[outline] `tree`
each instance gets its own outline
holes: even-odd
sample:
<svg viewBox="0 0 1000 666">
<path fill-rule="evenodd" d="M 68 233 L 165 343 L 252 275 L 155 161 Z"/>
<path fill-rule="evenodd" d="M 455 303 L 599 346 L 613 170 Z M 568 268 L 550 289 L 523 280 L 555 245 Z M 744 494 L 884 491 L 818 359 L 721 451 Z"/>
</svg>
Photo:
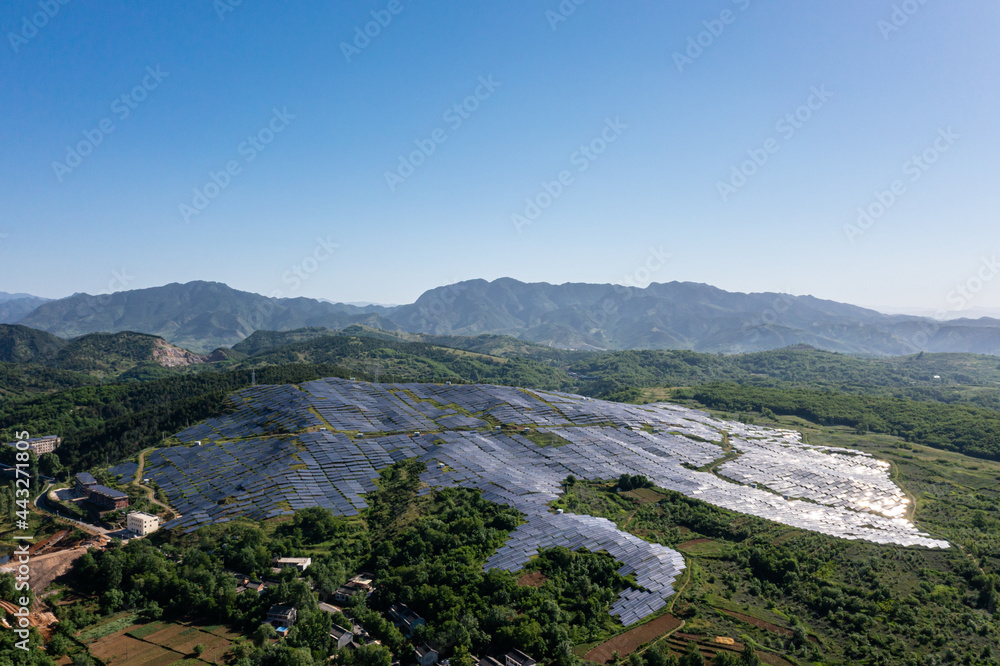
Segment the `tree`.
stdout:
<svg viewBox="0 0 1000 666">
<path fill-rule="evenodd" d="M 204 645 L 199 643 L 193 647 L 193 653 L 197 656 L 201 656 L 205 652 L 206 648 Z"/>
<path fill-rule="evenodd" d="M 733 653 L 726 651 L 721 651 L 713 658 L 713 666 L 741 666 L 741 661 L 740 657 Z"/>
<path fill-rule="evenodd" d="M 467 646 L 463 644 L 458 646 L 457 646 L 450 660 L 450 664 L 454 666 L 476 666 Z"/>
<path fill-rule="evenodd" d="M 62 473 L 64 469 L 57 454 L 53 452 L 49 452 L 41 455 L 39 459 L 39 472 L 44 475 L 54 477 Z"/>
<path fill-rule="evenodd" d="M 689 642 L 685 653 L 679 661 L 680 666 L 705 666 L 705 661 L 698 647 L 697 643 L 693 642 Z"/>
<path fill-rule="evenodd" d="M 317 609 L 316 611 L 301 613 L 296 623 L 288 636 L 288 644 L 294 647 L 307 647 L 315 653 L 328 654 L 331 648 L 330 632 L 332 628 L 332 615 Z"/>
<path fill-rule="evenodd" d="M 46 646 L 46 651 L 51 657 L 56 658 L 63 656 L 69 651 L 71 644 L 67 637 L 60 633 L 56 633 L 48 643 Z"/>
<path fill-rule="evenodd" d="M 266 623 L 260 625 L 253 633 L 251 637 L 255 644 L 259 647 L 264 646 L 269 641 L 277 637 L 276 631 L 272 625 Z"/>
<path fill-rule="evenodd" d="M 101 609 L 104 614 L 110 614 L 120 609 L 124 603 L 124 595 L 120 589 L 112 588 L 103 593 L 100 598 L 100 605 Z"/>
<path fill-rule="evenodd" d="M 760 666 L 761 664 L 759 657 L 756 654 L 751 645 L 748 643 L 745 645 L 741 655 L 740 663 L 744 666 Z"/>
<path fill-rule="evenodd" d="M 142 612 L 142 614 L 147 620 L 154 621 L 160 619 L 163 613 L 162 609 L 156 601 L 150 601 L 145 607 Z"/>
<path fill-rule="evenodd" d="M 249 657 L 254 651 L 253 645 L 249 642 L 243 639 L 239 639 L 230 645 L 230 653 L 234 662 L 238 662 L 243 659 Z"/>
<path fill-rule="evenodd" d="M 357 649 L 343 653 L 345 658 L 345 663 L 349 666 L 390 666 L 392 660 L 390 651 L 384 645 L 368 644 Z"/>
</svg>

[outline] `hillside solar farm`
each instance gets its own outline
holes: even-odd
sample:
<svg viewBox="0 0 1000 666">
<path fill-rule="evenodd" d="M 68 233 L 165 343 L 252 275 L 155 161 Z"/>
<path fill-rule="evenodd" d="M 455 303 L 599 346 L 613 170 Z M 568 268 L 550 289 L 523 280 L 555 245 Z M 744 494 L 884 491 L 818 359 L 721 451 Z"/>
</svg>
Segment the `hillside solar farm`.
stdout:
<svg viewBox="0 0 1000 666">
<path fill-rule="evenodd" d="M 148 475 L 160 485 L 182 516 L 164 526 L 188 531 L 241 516 L 263 519 L 314 506 L 326 507 L 341 515 L 355 515 L 366 506 L 363 493 L 374 491 L 379 469 L 415 457 L 427 463 L 423 491 L 456 486 L 478 489 L 489 501 L 514 506 L 528 518 L 487 562 L 485 567 L 519 571 L 539 549 L 556 546 L 609 552 L 642 588 L 623 591 L 612 611 L 626 626 L 664 607 L 685 564 L 679 552 L 621 531 L 607 519 L 552 511 L 567 476 L 588 480 L 612 479 L 624 474 L 645 476 L 657 486 L 731 510 L 846 539 L 943 549 L 949 544 L 922 533 L 905 517 L 909 501 L 889 477 L 887 464 L 859 451 L 803 444 L 797 432 L 718 420 L 703 412 L 667 404 L 637 406 L 606 402 L 563 393 L 483 385 L 383 384 L 327 378 L 303 384 L 258 386 L 234 394 L 232 412 L 182 431 L 179 440 L 196 445 L 169 447 L 150 455 Z"/>
</svg>

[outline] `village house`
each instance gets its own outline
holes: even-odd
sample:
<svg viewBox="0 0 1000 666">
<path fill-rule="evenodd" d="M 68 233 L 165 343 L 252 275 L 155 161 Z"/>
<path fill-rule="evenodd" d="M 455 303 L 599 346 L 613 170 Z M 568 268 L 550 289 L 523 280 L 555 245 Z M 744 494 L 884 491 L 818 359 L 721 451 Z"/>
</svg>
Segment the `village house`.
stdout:
<svg viewBox="0 0 1000 666">
<path fill-rule="evenodd" d="M 278 628 L 282 627 L 289 628 L 295 624 L 297 617 L 297 612 L 295 608 L 290 606 L 274 605 L 267 611 L 266 622 L 271 624 Z"/>
<path fill-rule="evenodd" d="M 311 558 L 304 558 L 286 557 L 284 558 L 275 558 L 275 563 L 278 568 L 294 567 L 300 571 L 305 571 L 310 566 L 312 562 Z"/>
<path fill-rule="evenodd" d="M 535 666 L 536 660 L 519 650 L 515 649 L 506 654 L 506 666 Z"/>
<path fill-rule="evenodd" d="M 437 663 L 438 659 L 438 652 L 428 645 L 424 644 L 415 648 L 418 664 L 421 666 L 431 666 Z"/>
<path fill-rule="evenodd" d="M 336 641 L 339 650 L 352 643 L 354 636 L 353 630 L 346 629 L 338 625 L 334 624 L 329 635 Z"/>
<path fill-rule="evenodd" d="M 406 605 L 399 602 L 392 604 L 388 612 L 389 617 L 397 627 L 407 635 L 411 635 L 414 629 L 418 626 L 425 624 L 425 620 Z"/>
</svg>

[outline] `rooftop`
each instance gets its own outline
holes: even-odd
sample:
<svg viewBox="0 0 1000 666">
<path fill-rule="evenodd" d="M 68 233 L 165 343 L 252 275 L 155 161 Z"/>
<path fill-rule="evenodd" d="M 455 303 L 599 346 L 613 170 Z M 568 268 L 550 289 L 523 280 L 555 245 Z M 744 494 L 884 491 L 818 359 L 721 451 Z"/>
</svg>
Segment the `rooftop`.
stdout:
<svg viewBox="0 0 1000 666">
<path fill-rule="evenodd" d="M 75 478 L 83 484 L 86 485 L 96 485 L 97 481 L 95 477 L 91 474 L 87 472 L 81 472 L 76 474 Z"/>
<path fill-rule="evenodd" d="M 122 498 L 128 498 L 128 494 L 100 484 L 90 487 L 91 492 L 115 499 Z"/>
</svg>

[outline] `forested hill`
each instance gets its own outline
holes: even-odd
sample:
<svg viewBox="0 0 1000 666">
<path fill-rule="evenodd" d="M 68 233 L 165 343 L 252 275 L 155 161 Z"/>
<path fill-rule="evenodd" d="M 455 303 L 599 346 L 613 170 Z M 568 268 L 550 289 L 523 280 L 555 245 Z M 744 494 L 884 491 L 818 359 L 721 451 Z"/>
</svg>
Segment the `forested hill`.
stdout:
<svg viewBox="0 0 1000 666">
<path fill-rule="evenodd" d="M 201 352 L 238 343 L 258 330 L 286 331 L 306 327 L 339 329 L 358 324 L 391 331 L 449 336 L 504 335 L 559 348 L 584 350 L 673 349 L 734 353 L 776 349 L 798 344 L 847 353 L 882 355 L 903 355 L 920 351 L 1000 354 L 1000 321 L 992 319 L 940 321 L 916 316 L 891 316 L 860 307 L 812 297 L 773 293 L 737 293 L 691 282 L 654 283 L 644 288 L 604 284 L 573 284 L 524 283 L 507 277 L 491 281 L 471 280 L 429 290 L 410 305 L 361 307 L 306 298 L 274 298 L 233 289 L 222 283 L 198 281 L 96 296 L 80 294 L 41 304 L 18 322 L 68 338 L 92 332 L 138 331 L 158 335 L 179 346 Z"/>
<path fill-rule="evenodd" d="M 223 412 L 226 408 L 226 398 L 232 392 L 252 385 L 253 381 L 264 384 L 296 383 L 328 376 L 347 377 L 350 371 L 331 365 L 265 367 L 254 372 L 238 371 L 192 374 L 158 379 L 153 381 L 81 387 L 20 401 L 0 401 L 0 432 L 9 442 L 16 431 L 27 430 L 30 434 L 56 433 L 65 439 L 58 452 L 61 462 L 71 469 L 78 470 L 101 464 L 111 463 L 154 445 L 189 425 Z"/>
<path fill-rule="evenodd" d="M 766 416 L 783 415 L 797 416 L 827 426 L 845 425 L 853 428 L 860 434 L 872 432 L 896 436 L 906 441 L 989 460 L 1000 460 L 1000 412 L 964 405 L 951 405 L 933 401 L 922 401 L 889 397 L 855 395 L 826 391 L 764 387 L 719 383 L 676 391 L 675 398 L 690 398 L 715 409 Z"/>
<path fill-rule="evenodd" d="M 49 333 L 24 326 L 0 324 L 0 362 L 22 367 L 35 366 L 87 374 L 101 378 L 116 378 L 128 372 L 144 368 L 180 367 L 225 358 L 224 352 L 209 356 L 202 356 L 172 345 L 159 336 L 129 331 L 114 333 L 92 333 L 68 340 L 60 338 Z"/>
<path fill-rule="evenodd" d="M 54 358 L 58 352 L 68 344 L 66 340 L 47 332 L 20 325 L 6 325 L 0 324 L 0 362 L 17 363 L 34 363 L 43 364 Z"/>
<path fill-rule="evenodd" d="M 551 389 L 569 388 L 573 383 L 571 376 L 557 364 L 514 355 L 506 357 L 421 342 L 410 342 L 369 334 L 363 335 L 325 335 L 277 347 L 246 358 L 242 363 L 243 367 L 295 363 L 334 364 L 386 380 L 427 381 L 437 382 L 458 381 L 512 385 Z"/>
<path fill-rule="evenodd" d="M 290 381 L 327 374 L 385 381 L 476 382 L 561 390 L 620 400 L 661 399 L 677 395 L 730 411 L 762 413 L 763 409 L 904 436 L 908 439 L 988 458 L 1000 455 L 1000 439 L 994 435 L 993 419 L 1000 411 L 1000 359 L 989 355 L 925 353 L 899 358 L 864 358 L 803 347 L 737 355 L 708 354 L 686 351 L 575 352 L 550 348 L 504 336 L 435 336 L 380 330 L 359 326 L 336 332 L 320 327 L 282 332 L 256 332 L 232 350 L 222 350 L 206 362 L 171 369 L 141 361 L 165 341 L 142 333 L 92 334 L 69 342 L 22 326 L 0 327 L 6 335 L 6 358 L 35 360 L 27 363 L 0 362 L 0 428 L 63 433 L 65 462 L 76 465 L 110 461 L 156 443 L 177 430 L 222 408 L 226 393 L 249 384 L 254 371 L 259 383 Z M 683 394 L 670 394 L 671 386 L 692 389 Z"/>
<path fill-rule="evenodd" d="M 843 390 L 925 389 L 930 391 L 964 386 L 1000 389 L 1000 358 L 989 355 L 920 353 L 908 356 L 884 358 L 861 357 L 824 351 L 801 345 L 778 350 L 736 355 L 704 354 L 686 351 L 628 351 L 587 355 L 568 367 L 583 382 L 590 382 L 594 391 L 610 391 L 630 387 L 667 386 L 686 386 L 715 381 L 750 383 L 785 382 L 796 386 L 832 388 Z"/>
</svg>

